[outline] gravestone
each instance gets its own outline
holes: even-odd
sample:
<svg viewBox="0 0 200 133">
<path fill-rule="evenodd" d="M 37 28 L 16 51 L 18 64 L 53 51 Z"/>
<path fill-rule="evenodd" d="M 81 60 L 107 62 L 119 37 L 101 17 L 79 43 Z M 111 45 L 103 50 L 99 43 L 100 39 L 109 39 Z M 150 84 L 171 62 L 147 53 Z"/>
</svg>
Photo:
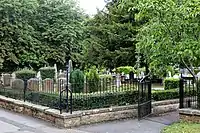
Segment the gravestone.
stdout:
<svg viewBox="0 0 200 133">
<path fill-rule="evenodd" d="M 116 79 L 116 85 L 118 89 L 121 85 L 121 79 L 119 74 L 117 74 Z"/>
<path fill-rule="evenodd" d="M 11 76 L 10 85 L 12 85 L 12 83 L 16 78 L 16 74 L 14 73 L 12 73 Z"/>
<path fill-rule="evenodd" d="M 11 80 L 11 75 L 9 74 L 4 74 L 3 76 L 3 80 L 4 86 L 10 86 Z"/>
<path fill-rule="evenodd" d="M 39 91 L 39 87 L 40 89 L 39 84 L 40 83 L 38 78 L 32 78 L 28 80 L 27 83 L 27 88 L 30 90 L 35 91 Z"/>
<path fill-rule="evenodd" d="M 58 75 L 58 79 L 62 78 L 66 78 L 66 73 L 61 73 Z"/>
<path fill-rule="evenodd" d="M 42 91 L 47 92 L 54 92 L 54 83 L 53 79 L 46 78 L 48 79 L 44 79 L 43 82 Z"/>
<path fill-rule="evenodd" d="M 198 79 L 200 79 L 200 72 L 198 72 L 197 75 Z"/>
<path fill-rule="evenodd" d="M 12 83 L 12 88 L 14 89 L 23 90 L 24 88 L 24 81 L 20 79 L 15 79 Z"/>
<path fill-rule="evenodd" d="M 59 78 L 58 81 L 58 86 L 59 92 L 61 89 L 65 89 L 66 85 L 66 78 Z"/>
<path fill-rule="evenodd" d="M 172 75 L 170 71 L 168 73 L 169 78 L 170 77 L 172 77 Z"/>
</svg>

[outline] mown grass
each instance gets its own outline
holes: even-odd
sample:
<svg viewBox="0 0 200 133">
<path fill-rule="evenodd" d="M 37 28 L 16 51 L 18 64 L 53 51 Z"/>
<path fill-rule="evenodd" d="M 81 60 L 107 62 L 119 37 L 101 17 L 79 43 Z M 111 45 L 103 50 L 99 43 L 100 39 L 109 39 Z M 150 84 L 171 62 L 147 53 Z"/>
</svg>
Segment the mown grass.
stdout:
<svg viewBox="0 0 200 133">
<path fill-rule="evenodd" d="M 200 123 L 193 123 L 181 122 L 179 123 L 175 123 L 163 129 L 162 133 L 200 133 Z"/>
</svg>

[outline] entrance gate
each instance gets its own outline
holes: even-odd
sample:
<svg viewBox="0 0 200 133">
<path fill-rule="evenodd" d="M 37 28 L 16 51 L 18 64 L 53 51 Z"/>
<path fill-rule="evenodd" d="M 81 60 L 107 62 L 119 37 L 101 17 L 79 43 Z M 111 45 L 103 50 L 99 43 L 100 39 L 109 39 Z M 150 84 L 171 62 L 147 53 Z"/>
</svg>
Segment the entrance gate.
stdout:
<svg viewBox="0 0 200 133">
<path fill-rule="evenodd" d="M 151 108 L 152 108 L 151 101 L 152 103 L 151 96 L 151 88 L 152 90 L 151 84 L 151 80 L 147 77 L 143 78 L 143 79 L 139 81 L 138 88 L 138 120 L 140 120 L 148 116 L 152 113 Z"/>
</svg>

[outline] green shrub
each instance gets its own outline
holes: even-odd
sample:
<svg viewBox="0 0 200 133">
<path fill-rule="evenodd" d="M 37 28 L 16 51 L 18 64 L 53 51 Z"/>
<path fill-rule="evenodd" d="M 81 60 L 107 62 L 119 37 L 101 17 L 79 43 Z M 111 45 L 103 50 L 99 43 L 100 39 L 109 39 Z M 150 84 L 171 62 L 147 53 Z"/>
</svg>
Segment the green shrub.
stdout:
<svg viewBox="0 0 200 133">
<path fill-rule="evenodd" d="M 78 69 L 76 70 L 75 70 L 71 72 L 69 81 L 70 81 L 73 92 L 78 93 L 83 92 L 84 86 L 84 76 L 83 72 Z"/>
<path fill-rule="evenodd" d="M 16 71 L 15 70 L 16 78 L 24 80 L 27 80 L 31 78 L 35 78 L 36 74 L 36 72 L 32 70 L 28 69 L 24 69 Z"/>
<path fill-rule="evenodd" d="M 79 95 L 73 94 L 73 110 L 75 111 L 80 110 L 84 110 L 100 108 L 104 108 L 112 106 L 120 106 L 137 104 L 138 100 L 138 91 L 128 91 L 124 92 L 112 92 L 114 93 L 109 92 L 100 94 L 98 93 L 94 94 L 92 93 L 87 95 L 82 93 L 79 93 Z M 27 91 L 26 94 L 26 100 L 35 103 L 57 109 L 59 108 L 59 94 L 54 94 L 39 92 L 35 92 Z M 153 91 L 152 94 L 152 100 L 155 101 L 159 101 L 179 98 L 179 94 L 178 90 L 173 89 L 171 90 L 165 90 Z M 20 92 L 13 89 L 7 89 L 0 89 L 0 95 L 2 95 L 17 99 L 23 99 L 23 92 Z M 62 100 L 63 102 L 61 107 L 66 108 L 65 100 L 64 96 Z M 189 92 L 185 92 L 185 96 L 189 96 Z"/>
<path fill-rule="evenodd" d="M 55 68 L 53 67 L 43 67 L 39 69 L 41 74 L 41 77 L 43 80 L 47 78 L 54 79 L 55 77 Z"/>
<path fill-rule="evenodd" d="M 100 79 L 109 81 L 113 79 L 112 75 L 104 74 L 103 75 L 99 75 L 99 77 Z"/>
<path fill-rule="evenodd" d="M 175 99 L 179 98 L 179 91 L 175 89 L 172 89 L 168 90 L 161 90 L 153 91 L 152 94 L 152 99 L 155 101 L 160 101 L 164 100 Z"/>
<path fill-rule="evenodd" d="M 89 92 L 93 92 L 98 91 L 99 87 L 99 82 L 100 78 L 97 71 L 96 67 L 92 67 L 92 68 L 88 70 L 90 71 L 86 73 L 86 81 L 88 85 L 89 91 Z"/>
<path fill-rule="evenodd" d="M 134 68 L 131 66 L 123 66 L 119 67 L 113 70 L 118 73 L 122 73 L 123 72 L 125 74 L 129 74 L 131 72 L 135 72 Z"/>
<path fill-rule="evenodd" d="M 180 79 L 172 78 L 166 78 L 164 81 L 164 86 L 165 90 L 172 89 L 180 88 L 179 87 L 179 83 Z"/>
</svg>

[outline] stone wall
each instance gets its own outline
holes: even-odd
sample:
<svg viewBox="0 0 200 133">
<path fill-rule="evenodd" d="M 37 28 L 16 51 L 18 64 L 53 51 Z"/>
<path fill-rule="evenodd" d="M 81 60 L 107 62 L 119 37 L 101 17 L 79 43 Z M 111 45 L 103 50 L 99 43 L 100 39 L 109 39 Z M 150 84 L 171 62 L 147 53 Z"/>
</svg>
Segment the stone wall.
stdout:
<svg viewBox="0 0 200 133">
<path fill-rule="evenodd" d="M 200 110 L 192 109 L 186 108 L 188 109 L 179 109 L 179 112 L 180 118 L 182 121 L 191 122 L 200 123 Z"/>
<path fill-rule="evenodd" d="M 0 96 L 0 107 L 16 112 L 23 114 L 24 114 L 37 118 L 53 123 L 58 126 L 65 127 L 73 127 L 83 125 L 92 124 L 107 121 L 117 120 L 131 118 L 136 118 L 137 116 L 137 105 L 125 106 L 107 108 L 91 110 L 83 111 L 76 111 L 72 113 L 74 114 L 64 113 L 60 114 L 59 110 L 51 109 L 48 107 L 46 107 L 25 102 L 4 97 L 5 96 Z M 179 100 L 167 100 L 169 101 L 154 102 L 152 105 L 153 109 L 152 110 L 153 114 L 157 114 L 164 113 L 177 110 Z"/>
</svg>

